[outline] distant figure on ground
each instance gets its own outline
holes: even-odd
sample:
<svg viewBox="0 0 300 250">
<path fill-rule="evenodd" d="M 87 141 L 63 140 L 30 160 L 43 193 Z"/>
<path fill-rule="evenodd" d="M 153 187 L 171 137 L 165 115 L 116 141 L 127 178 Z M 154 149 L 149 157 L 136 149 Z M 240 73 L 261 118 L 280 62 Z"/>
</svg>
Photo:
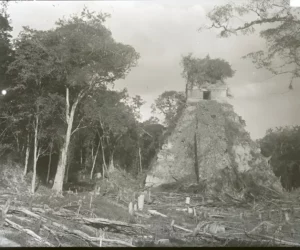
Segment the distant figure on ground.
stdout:
<svg viewBox="0 0 300 250">
<path fill-rule="evenodd" d="M 94 177 L 96 179 L 100 179 L 102 176 L 103 175 L 99 172 L 95 174 Z"/>
<path fill-rule="evenodd" d="M 52 178 L 51 180 L 49 180 L 48 184 L 51 188 L 53 184 L 53 182 Z"/>
</svg>

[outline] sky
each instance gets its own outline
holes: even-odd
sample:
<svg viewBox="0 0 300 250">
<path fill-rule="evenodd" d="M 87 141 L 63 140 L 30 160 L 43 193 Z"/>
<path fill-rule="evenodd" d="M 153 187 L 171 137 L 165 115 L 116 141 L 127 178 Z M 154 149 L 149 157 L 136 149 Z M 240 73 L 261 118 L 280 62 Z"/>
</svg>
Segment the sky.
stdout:
<svg viewBox="0 0 300 250">
<path fill-rule="evenodd" d="M 141 54 L 137 67 L 133 68 L 126 79 L 117 81 L 115 85 L 117 89 L 127 88 L 131 96 L 140 95 L 146 102 L 141 111 L 144 120 L 151 116 L 151 105 L 159 94 L 167 90 L 185 91 L 185 82 L 181 75 L 182 69 L 180 65 L 181 56 L 186 55 L 191 52 L 198 57 L 203 57 L 209 54 L 211 58 L 222 58 L 228 61 L 236 72 L 235 76 L 226 81 L 234 97 L 228 101 L 233 105 L 235 112 L 243 117 L 247 124 L 246 128 L 254 140 L 263 137 L 267 129 L 273 127 L 291 125 L 300 125 L 300 84 L 296 82 L 292 91 L 288 91 L 289 78 L 285 76 L 271 78 L 271 75 L 264 71 L 256 69 L 250 60 L 242 59 L 243 55 L 253 51 L 263 49 L 265 44 L 257 33 L 245 36 L 235 36 L 228 38 L 219 38 L 217 30 L 205 30 L 199 33 L 198 28 L 203 25 L 209 23 L 206 15 L 214 6 L 226 3 L 226 0 L 182 0 L 114 1 L 32 1 L 10 2 L 8 10 L 13 28 L 12 37 L 17 37 L 23 26 L 44 30 L 55 27 L 55 22 L 60 18 L 69 16 L 75 13 L 80 13 L 84 6 L 88 7 L 91 11 L 99 11 L 110 13 L 112 17 L 107 20 L 106 25 L 111 31 L 116 41 L 131 45 Z"/>
</svg>

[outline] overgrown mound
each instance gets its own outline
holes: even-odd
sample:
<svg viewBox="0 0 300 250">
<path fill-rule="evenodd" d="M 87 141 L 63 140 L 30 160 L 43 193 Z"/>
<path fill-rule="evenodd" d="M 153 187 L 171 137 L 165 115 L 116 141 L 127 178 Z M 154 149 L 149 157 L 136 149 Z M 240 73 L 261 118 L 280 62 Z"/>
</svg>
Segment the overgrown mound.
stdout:
<svg viewBox="0 0 300 250">
<path fill-rule="evenodd" d="M 7 192 L 12 192 L 17 194 L 28 193 L 30 192 L 31 182 L 30 184 L 31 180 L 30 178 L 30 182 L 27 176 L 23 178 L 23 172 L 24 170 L 16 163 L 14 163 L 10 161 L 5 161 L 7 162 L 3 162 L 0 166 L 0 173 L 1 171 L 0 180 L 0 189 L 5 190 L 9 191 Z"/>
<path fill-rule="evenodd" d="M 138 191 L 141 187 L 141 182 L 138 178 L 134 178 L 132 175 L 121 169 L 115 168 L 115 170 L 109 174 L 109 178 L 102 178 L 99 180 L 95 180 L 95 189 L 99 188 L 100 186 L 100 193 L 103 194 L 107 194 L 116 195 L 120 192 L 128 192 L 132 193 Z"/>
<path fill-rule="evenodd" d="M 172 186 L 178 184 L 178 188 L 187 190 L 192 186 L 194 191 L 216 194 L 226 193 L 237 197 L 252 198 L 264 195 L 278 195 L 282 191 L 280 183 L 263 157 L 257 144 L 252 141 L 249 135 L 245 130 L 245 122 L 233 111 L 233 107 L 226 103 L 219 103 L 215 101 L 202 101 L 194 106 L 187 107 L 168 141 L 157 155 L 157 159 L 153 162 L 151 170 L 147 177 L 146 182 L 147 186 L 156 186 L 173 183 Z"/>
</svg>

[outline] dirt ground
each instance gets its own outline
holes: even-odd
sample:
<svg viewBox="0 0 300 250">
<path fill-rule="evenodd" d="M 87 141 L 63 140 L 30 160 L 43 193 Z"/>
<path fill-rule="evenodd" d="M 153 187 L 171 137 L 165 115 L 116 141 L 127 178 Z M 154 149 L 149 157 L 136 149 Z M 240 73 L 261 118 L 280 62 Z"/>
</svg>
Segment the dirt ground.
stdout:
<svg viewBox="0 0 300 250">
<path fill-rule="evenodd" d="M 115 171 L 109 179 L 94 183 L 71 183 L 65 186 L 65 190 L 62 195 L 55 195 L 48 187 L 40 186 L 35 194 L 31 196 L 26 182 L 22 182 L 21 173 L 2 175 L 3 180 L 0 186 L 0 204 L 2 212 L 0 216 L 0 243 L 7 242 L 13 246 L 31 247 L 36 246 L 169 246 L 300 246 L 300 192 L 286 193 L 280 196 L 267 196 L 252 200 L 240 199 L 229 194 L 221 196 L 211 196 L 199 187 L 181 188 L 185 185 L 167 185 L 151 189 L 150 199 L 146 199 L 143 210 L 139 210 L 129 213 L 129 202 L 136 203 L 139 195 L 145 191 L 141 185 L 143 176 L 137 179 L 121 171 Z M 190 203 L 186 204 L 186 197 L 190 197 Z"/>
<path fill-rule="evenodd" d="M 134 195 L 134 190 L 118 192 L 115 191 L 97 194 L 88 191 L 77 193 L 64 192 L 63 197 L 56 196 L 44 187 L 34 197 L 4 193 L 0 194 L 3 209 L 9 198 L 11 201 L 5 217 L 3 228 L 6 238 L 11 240 L 22 246 L 120 246 L 300 246 L 300 207 L 297 192 L 290 194 L 283 200 L 268 200 L 248 203 L 232 199 L 226 201 L 198 194 L 183 193 L 160 192 L 153 190 L 149 204 L 145 204 L 143 211 L 137 211 L 131 216 L 128 211 L 128 204 L 138 192 Z M 17 229 L 6 221 L 15 223 L 21 227 Z M 161 214 L 156 215 L 150 214 L 152 209 Z M 190 204 L 186 204 L 186 197 L 190 197 Z M 93 222 L 86 222 L 90 217 Z"/>
</svg>

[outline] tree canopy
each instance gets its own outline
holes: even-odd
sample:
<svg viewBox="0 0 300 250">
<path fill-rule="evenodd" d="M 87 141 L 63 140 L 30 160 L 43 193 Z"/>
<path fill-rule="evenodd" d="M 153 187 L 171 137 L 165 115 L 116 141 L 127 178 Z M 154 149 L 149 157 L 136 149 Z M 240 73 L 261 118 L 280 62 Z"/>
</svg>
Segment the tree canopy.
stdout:
<svg viewBox="0 0 300 250">
<path fill-rule="evenodd" d="M 186 81 L 186 89 L 190 88 L 194 86 L 198 86 L 199 87 L 207 83 L 211 84 L 215 84 L 218 82 L 224 83 L 224 80 L 228 78 L 233 77 L 234 73 L 235 73 L 228 62 L 222 59 L 217 58 L 212 60 L 208 54 L 205 58 L 195 58 L 191 53 L 186 56 L 182 56 L 181 65 L 183 69 L 182 74 L 183 77 Z"/>
<path fill-rule="evenodd" d="M 289 89 L 292 89 L 294 80 L 300 77 L 299 49 L 300 39 L 298 31 L 300 23 L 298 8 L 291 8 L 289 4 L 290 0 L 247 0 L 246 2 L 240 3 L 230 3 L 220 6 L 216 6 L 213 10 L 209 12 L 207 16 L 212 23 L 208 26 L 201 27 L 210 29 L 212 28 L 220 30 L 219 37 L 227 37 L 231 35 L 236 35 L 241 34 L 246 35 L 255 32 L 258 27 L 260 27 L 260 36 L 265 39 L 267 48 L 266 51 L 262 50 L 252 52 L 244 56 L 244 58 L 250 58 L 257 68 L 263 68 L 271 72 L 274 76 L 279 75 L 286 74 L 290 75 Z M 246 22 L 241 22 L 241 17 L 249 18 L 252 21 Z"/>
<path fill-rule="evenodd" d="M 294 127 L 281 127 L 273 129 L 269 129 L 266 134 L 263 138 L 259 140 L 260 145 L 262 154 L 267 157 L 271 157 L 270 163 L 273 168 L 275 174 L 281 177 L 281 180 L 284 187 L 289 190 L 300 186 L 300 182 L 299 180 L 300 174 L 299 170 L 300 162 L 300 129 L 299 125 Z"/>
<path fill-rule="evenodd" d="M 135 119 L 135 113 L 121 101 L 126 97 L 126 91 L 121 93 L 106 90 L 106 86 L 127 75 L 132 67 L 136 66 L 139 55 L 132 46 L 123 44 L 115 41 L 110 30 L 105 27 L 104 22 L 110 15 L 103 13 L 94 13 L 85 8 L 81 13 L 58 21 L 55 28 L 44 31 L 40 31 L 25 27 L 13 44 L 14 50 L 13 58 L 7 66 L 7 71 L 5 75 L 11 77 L 9 84 L 9 94 L 3 100 L 3 113 L 7 119 L 11 117 L 19 121 L 18 130 L 22 135 L 22 125 L 29 125 L 27 134 L 34 138 L 35 159 L 38 160 L 39 152 L 48 142 L 55 143 L 60 155 L 55 181 L 54 189 L 58 192 L 62 190 L 62 184 L 68 162 L 70 140 L 83 126 L 92 127 L 101 117 L 101 133 L 108 137 L 111 145 L 114 140 L 127 131 L 126 122 Z M 25 145 L 28 140 L 20 137 L 17 141 Z M 7 42 L 8 49 L 12 46 L 9 40 L 0 39 Z M 9 24 L 5 23 L 4 31 L 9 30 Z M 142 105 L 142 100 L 138 100 L 138 105 Z M 102 142 L 102 150 L 106 148 Z M 5 56 L 6 51 L 0 51 Z M 90 110 L 85 109 L 90 104 Z M 15 98 L 18 93 L 20 98 Z M 18 125 L 14 121 L 14 126 Z"/>
<path fill-rule="evenodd" d="M 0 85 L 1 89 L 3 89 L 7 87 L 9 79 L 9 76 L 6 74 L 7 68 L 12 59 L 13 53 L 12 47 L 11 40 L 12 37 L 10 33 L 12 30 L 9 19 L 9 16 L 7 12 L 7 1 L 6 3 L 5 1 L 0 3 L 0 56 Z"/>
<path fill-rule="evenodd" d="M 185 104 L 185 96 L 183 93 L 175 91 L 165 91 L 157 98 L 152 106 L 152 113 L 156 113 L 163 114 L 165 119 L 164 123 L 168 126 L 175 122 L 175 118 L 179 111 Z"/>
<path fill-rule="evenodd" d="M 7 80 L 4 87 L 8 90 L 7 95 L 1 98 L 0 103 L 1 120 L 0 127 L 1 155 L 17 155 L 15 160 L 25 165 L 24 174 L 33 171 L 32 180 L 32 192 L 35 191 L 36 177 L 39 173 L 45 183 L 54 178 L 53 189 L 58 192 L 62 190 L 63 182 L 79 180 L 81 174 L 86 173 L 91 180 L 95 173 L 101 172 L 103 176 L 109 177 L 109 173 L 117 167 L 136 175 L 147 169 L 161 142 L 160 138 L 164 130 L 163 126 L 154 118 L 141 122 L 140 108 L 145 103 L 140 96 L 130 96 L 125 88 L 119 92 L 113 88 L 115 81 L 125 77 L 137 63 L 139 55 L 132 46 L 120 43 L 114 40 L 111 31 L 103 24 L 110 15 L 103 13 L 96 13 L 90 12 L 85 8 L 81 13 L 58 21 L 53 29 L 42 31 L 25 27 L 14 41 L 5 38 L 0 41 L 5 42 L 6 50 L 0 50 L 1 59 L 6 57 L 5 61 L 1 61 L 4 70 L 0 72 Z M 3 31 L 9 39 L 10 25 L 8 21 L 3 23 Z M 47 161 L 46 165 L 38 163 Z"/>
</svg>

